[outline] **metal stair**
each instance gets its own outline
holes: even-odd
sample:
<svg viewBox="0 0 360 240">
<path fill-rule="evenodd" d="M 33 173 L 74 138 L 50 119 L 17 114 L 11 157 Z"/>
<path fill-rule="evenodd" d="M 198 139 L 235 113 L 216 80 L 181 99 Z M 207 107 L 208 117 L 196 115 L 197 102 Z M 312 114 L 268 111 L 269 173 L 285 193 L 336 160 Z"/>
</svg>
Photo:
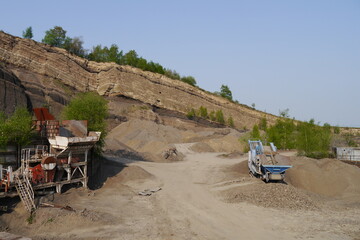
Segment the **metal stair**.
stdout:
<svg viewBox="0 0 360 240">
<path fill-rule="evenodd" d="M 31 212 L 37 207 L 35 207 L 34 198 L 34 192 L 31 184 L 29 180 L 26 176 L 23 176 L 22 179 L 18 176 L 17 175 L 15 176 L 16 188 L 18 193 L 23 203 L 28 211 Z"/>
</svg>

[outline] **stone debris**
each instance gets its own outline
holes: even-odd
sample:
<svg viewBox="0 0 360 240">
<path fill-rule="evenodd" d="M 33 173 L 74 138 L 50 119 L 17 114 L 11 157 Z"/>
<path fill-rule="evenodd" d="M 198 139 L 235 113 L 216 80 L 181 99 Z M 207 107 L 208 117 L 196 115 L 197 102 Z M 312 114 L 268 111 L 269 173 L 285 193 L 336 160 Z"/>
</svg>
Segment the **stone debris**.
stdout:
<svg viewBox="0 0 360 240">
<path fill-rule="evenodd" d="M 138 195 L 145 196 L 149 196 L 156 192 L 160 191 L 162 188 L 160 187 L 158 187 L 154 189 L 146 189 L 142 191 L 138 192 Z"/>
</svg>

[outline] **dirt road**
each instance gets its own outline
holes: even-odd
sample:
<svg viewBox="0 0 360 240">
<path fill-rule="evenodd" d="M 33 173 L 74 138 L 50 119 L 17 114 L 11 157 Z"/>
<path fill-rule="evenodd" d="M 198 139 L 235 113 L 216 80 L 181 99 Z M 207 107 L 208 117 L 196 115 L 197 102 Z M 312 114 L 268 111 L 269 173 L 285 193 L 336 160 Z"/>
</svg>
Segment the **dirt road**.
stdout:
<svg viewBox="0 0 360 240">
<path fill-rule="evenodd" d="M 250 198 L 245 201 L 228 201 L 234 192 L 241 193 L 248 189 L 263 189 L 271 187 L 278 187 L 277 183 L 270 185 L 249 176 L 246 168 L 238 168 L 240 161 L 246 161 L 246 155 L 233 158 L 220 157 L 218 153 L 194 153 L 189 150 L 189 145 L 177 146 L 186 156 L 184 161 L 169 163 L 139 162 L 128 163 L 128 167 L 123 168 L 117 175 L 108 179 L 103 187 L 94 191 L 78 189 L 72 189 L 61 195 L 56 195 L 55 203 L 72 206 L 77 212 L 70 212 L 59 209 L 38 209 L 35 219 L 34 224 L 19 223 L 19 219 L 24 219 L 26 215 L 20 203 L 10 217 L 1 216 L 0 223 L 7 225 L 7 231 L 39 239 L 150 239 L 155 240 L 176 239 L 217 239 L 310 239 L 359 239 L 360 233 L 360 208 L 333 208 L 323 204 L 319 207 L 306 209 L 301 209 L 302 203 L 298 198 L 285 201 L 299 201 L 299 208 L 291 209 L 278 204 L 275 208 L 267 208 L 261 203 L 262 199 L 255 199 Z M 139 196 L 138 192 L 147 189 L 156 189 L 158 186 L 162 189 L 149 196 Z M 283 185 L 280 190 L 293 194 L 291 186 Z M 116 165 L 110 168 L 116 173 Z M 125 159 L 112 159 L 121 162 Z"/>
</svg>

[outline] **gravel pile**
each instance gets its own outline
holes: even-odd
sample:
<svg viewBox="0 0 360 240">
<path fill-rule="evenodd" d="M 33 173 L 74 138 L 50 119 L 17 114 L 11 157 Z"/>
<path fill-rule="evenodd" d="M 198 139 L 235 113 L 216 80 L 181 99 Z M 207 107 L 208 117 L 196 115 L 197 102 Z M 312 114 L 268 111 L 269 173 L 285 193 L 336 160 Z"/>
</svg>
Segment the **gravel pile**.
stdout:
<svg viewBox="0 0 360 240">
<path fill-rule="evenodd" d="M 274 208 L 285 208 L 295 210 L 310 210 L 319 209 L 318 204 L 314 202 L 308 194 L 303 191 L 292 186 L 280 183 L 271 183 L 255 182 L 257 183 L 242 186 L 230 189 L 225 192 L 223 196 L 225 196 L 225 201 L 231 203 L 245 202 L 253 204 L 258 206 Z"/>
</svg>

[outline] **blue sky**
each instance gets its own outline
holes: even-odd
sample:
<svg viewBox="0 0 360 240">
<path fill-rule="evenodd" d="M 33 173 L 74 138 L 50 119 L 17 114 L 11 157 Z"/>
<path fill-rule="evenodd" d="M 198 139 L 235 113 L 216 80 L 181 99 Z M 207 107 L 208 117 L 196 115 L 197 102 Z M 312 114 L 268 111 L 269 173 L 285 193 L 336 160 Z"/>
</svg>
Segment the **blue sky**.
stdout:
<svg viewBox="0 0 360 240">
<path fill-rule="evenodd" d="M 174 69 L 182 75 L 190 75 L 195 77 L 199 86 L 211 92 L 219 91 L 221 84 L 228 85 L 233 93 L 233 98 L 247 105 L 254 103 L 257 109 L 278 115 L 279 111 L 289 108 L 291 117 L 301 120 L 308 120 L 312 118 L 323 123 L 327 122 L 333 125 L 360 127 L 360 1 L 303 0 L 295 1 L 282 0 L 216 1 L 195 0 L 169 1 L 162 0 L 94 1 L 23 1 L 14 0 L 3 2 L 0 18 L 0 29 L 10 34 L 20 36 L 28 26 L 33 26 L 34 40 L 41 41 L 45 31 L 57 25 L 66 29 L 69 37 L 82 36 L 85 48 L 89 49 L 98 44 L 108 46 L 114 43 L 126 52 L 134 48 L 140 56 L 159 63 L 167 68 Z"/>
</svg>

